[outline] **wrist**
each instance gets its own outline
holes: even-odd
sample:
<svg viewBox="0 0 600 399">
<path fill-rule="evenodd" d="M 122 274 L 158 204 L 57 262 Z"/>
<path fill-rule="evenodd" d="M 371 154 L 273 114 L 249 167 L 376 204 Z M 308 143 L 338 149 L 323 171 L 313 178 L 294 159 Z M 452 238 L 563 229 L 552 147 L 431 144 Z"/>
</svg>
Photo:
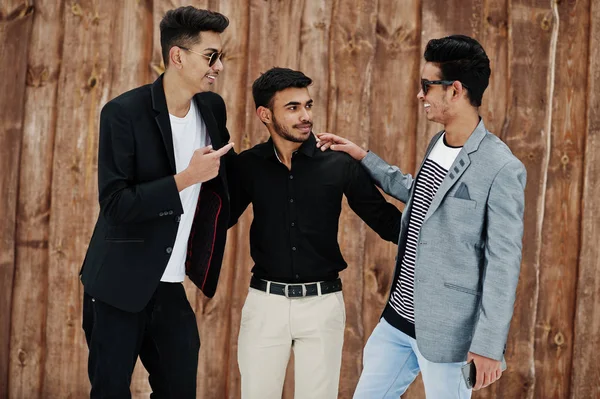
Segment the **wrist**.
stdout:
<svg viewBox="0 0 600 399">
<path fill-rule="evenodd" d="M 359 152 L 357 160 L 360 161 L 361 161 L 367 156 L 368 152 L 369 151 L 363 150 L 365 149 L 360 148 L 360 152 Z"/>
<path fill-rule="evenodd" d="M 174 176 L 175 181 L 177 188 L 179 192 L 183 191 L 184 189 L 188 187 L 192 184 L 190 181 L 189 174 L 187 173 L 187 169 L 186 169 L 181 172 L 175 175 Z"/>
</svg>

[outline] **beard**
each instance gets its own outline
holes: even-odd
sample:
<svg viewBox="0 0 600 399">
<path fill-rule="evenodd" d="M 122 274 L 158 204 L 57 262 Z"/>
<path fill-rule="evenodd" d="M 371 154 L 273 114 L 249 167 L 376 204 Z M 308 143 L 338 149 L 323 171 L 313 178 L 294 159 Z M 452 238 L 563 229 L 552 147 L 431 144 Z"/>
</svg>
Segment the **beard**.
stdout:
<svg viewBox="0 0 600 399">
<path fill-rule="evenodd" d="M 279 123 L 273 115 L 273 126 L 275 131 L 279 136 L 288 141 L 296 143 L 302 143 L 306 141 L 310 136 L 312 132 L 308 135 L 304 136 L 296 136 L 292 133 L 291 133 L 289 129 L 283 125 Z M 308 122 L 308 123 L 312 129 L 312 122 Z M 292 126 L 296 127 L 297 125 Z"/>
</svg>

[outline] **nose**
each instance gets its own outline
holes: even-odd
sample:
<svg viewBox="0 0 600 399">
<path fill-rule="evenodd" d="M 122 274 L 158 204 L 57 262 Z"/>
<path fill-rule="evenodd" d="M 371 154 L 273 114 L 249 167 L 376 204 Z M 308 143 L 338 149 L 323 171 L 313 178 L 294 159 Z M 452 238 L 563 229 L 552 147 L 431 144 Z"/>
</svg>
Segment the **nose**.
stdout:
<svg viewBox="0 0 600 399">
<path fill-rule="evenodd" d="M 300 119 L 303 123 L 308 122 L 311 120 L 311 116 L 310 111 L 305 108 L 303 108 L 303 110 L 301 114 L 300 115 Z"/>
<path fill-rule="evenodd" d="M 418 93 L 417 95 L 417 99 L 422 101 L 424 100 L 425 94 L 423 93 L 423 89 L 421 88 Z"/>
<path fill-rule="evenodd" d="M 213 70 L 219 72 L 223 70 L 224 68 L 224 66 L 221 60 L 221 58 L 220 57 L 212 67 Z"/>
</svg>

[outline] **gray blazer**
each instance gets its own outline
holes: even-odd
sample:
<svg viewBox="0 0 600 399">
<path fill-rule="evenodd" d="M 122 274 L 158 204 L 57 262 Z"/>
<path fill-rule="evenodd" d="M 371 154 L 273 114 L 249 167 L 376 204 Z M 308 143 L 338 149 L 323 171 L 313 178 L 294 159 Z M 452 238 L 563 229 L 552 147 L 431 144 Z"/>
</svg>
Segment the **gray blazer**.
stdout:
<svg viewBox="0 0 600 399">
<path fill-rule="evenodd" d="M 497 360 L 502 359 L 512 316 L 522 252 L 524 193 L 526 178 L 525 167 L 499 138 L 486 130 L 481 120 L 458 155 L 438 190 L 425 217 L 418 240 L 415 274 L 414 304 L 416 338 L 419 349 L 425 358 L 434 362 L 458 362 L 466 360 L 468 351 Z M 415 181 L 410 174 L 404 174 L 397 166 L 391 166 L 370 151 L 362 163 L 376 183 L 387 193 L 407 204 L 401 223 L 400 241 L 394 281 L 398 278 L 405 246 Z M 427 150 L 426 159 L 442 132 L 432 138 Z"/>
</svg>

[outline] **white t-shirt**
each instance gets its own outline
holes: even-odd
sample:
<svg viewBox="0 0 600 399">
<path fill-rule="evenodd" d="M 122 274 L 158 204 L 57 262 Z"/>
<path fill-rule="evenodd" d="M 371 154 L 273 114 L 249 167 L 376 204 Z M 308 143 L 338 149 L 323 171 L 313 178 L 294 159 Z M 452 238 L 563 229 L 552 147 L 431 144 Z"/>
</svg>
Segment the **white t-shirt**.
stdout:
<svg viewBox="0 0 600 399">
<path fill-rule="evenodd" d="M 206 132 L 206 127 L 196 107 L 193 99 L 186 117 L 180 118 L 169 114 L 171 125 L 176 168 L 177 173 L 181 172 L 188 166 L 193 154 L 196 149 L 209 145 L 210 140 Z M 183 210 L 171 256 L 161 280 L 165 282 L 183 282 L 185 277 L 185 263 L 187 252 L 188 241 L 202 183 L 197 183 L 183 190 L 179 193 Z"/>
</svg>

